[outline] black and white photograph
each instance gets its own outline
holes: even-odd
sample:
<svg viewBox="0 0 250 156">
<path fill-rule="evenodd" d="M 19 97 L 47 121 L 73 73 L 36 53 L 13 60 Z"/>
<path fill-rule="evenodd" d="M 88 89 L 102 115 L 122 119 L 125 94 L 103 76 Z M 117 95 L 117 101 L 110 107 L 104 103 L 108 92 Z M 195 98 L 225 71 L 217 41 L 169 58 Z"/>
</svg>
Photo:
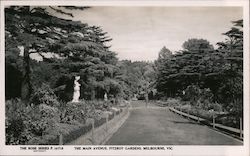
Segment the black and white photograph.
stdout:
<svg viewBox="0 0 250 156">
<path fill-rule="evenodd" d="M 72 147 L 73 152 L 78 152 L 83 155 L 92 150 L 99 150 L 101 155 L 107 151 L 125 153 L 130 150 L 140 152 L 169 152 L 174 156 L 175 147 L 204 147 L 219 149 L 218 152 L 223 155 L 231 155 L 221 149 L 226 147 L 234 149 L 234 153 L 250 151 L 244 148 L 249 145 L 249 77 L 249 50 L 244 39 L 249 40 L 249 30 L 244 27 L 248 20 L 245 16 L 245 8 L 241 5 L 207 5 L 194 6 L 172 5 L 120 5 L 109 3 L 105 5 L 77 4 L 62 3 L 45 5 L 41 3 L 36 5 L 27 3 L 2 5 L 1 36 L 4 41 L 1 45 L 1 64 L 3 85 L 2 89 L 4 102 L 1 106 L 3 138 L 1 139 L 5 147 L 16 147 L 20 150 L 32 152 L 41 150 L 48 154 L 53 150 L 63 153 L 63 148 Z"/>
</svg>

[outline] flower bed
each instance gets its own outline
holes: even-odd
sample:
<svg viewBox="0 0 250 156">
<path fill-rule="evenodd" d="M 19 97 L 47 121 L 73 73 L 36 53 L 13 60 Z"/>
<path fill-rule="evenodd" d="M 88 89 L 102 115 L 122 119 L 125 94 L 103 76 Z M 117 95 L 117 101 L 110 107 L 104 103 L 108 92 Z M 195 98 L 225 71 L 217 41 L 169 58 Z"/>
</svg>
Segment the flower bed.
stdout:
<svg viewBox="0 0 250 156">
<path fill-rule="evenodd" d="M 64 143 L 67 143 L 88 132 L 92 129 L 92 124 L 86 122 L 88 118 L 93 118 L 95 121 L 95 127 L 99 127 L 106 122 L 106 118 L 102 115 L 106 111 L 111 112 L 108 119 L 111 120 L 114 116 L 114 111 L 110 109 L 111 106 L 104 108 L 104 102 L 99 101 L 94 105 L 90 105 L 96 102 L 94 101 L 84 101 L 77 103 L 70 103 L 58 105 L 38 104 L 30 106 L 25 105 L 20 99 L 14 100 L 6 101 L 6 145 L 23 145 L 27 144 L 32 145 L 55 145 L 59 143 L 59 135 L 62 134 L 63 136 Z M 116 112 L 117 115 L 120 111 Z"/>
<path fill-rule="evenodd" d="M 216 123 L 231 127 L 236 128 L 240 128 L 239 118 L 237 119 L 236 115 L 232 114 L 230 114 L 223 112 L 213 111 L 203 110 L 198 108 L 198 109 L 193 107 L 189 105 L 178 105 L 180 106 L 176 106 L 175 108 L 182 111 L 182 112 L 189 113 L 191 115 L 193 115 L 201 118 L 206 119 L 205 124 L 209 124 L 213 122 L 213 114 L 215 117 L 215 121 Z"/>
</svg>

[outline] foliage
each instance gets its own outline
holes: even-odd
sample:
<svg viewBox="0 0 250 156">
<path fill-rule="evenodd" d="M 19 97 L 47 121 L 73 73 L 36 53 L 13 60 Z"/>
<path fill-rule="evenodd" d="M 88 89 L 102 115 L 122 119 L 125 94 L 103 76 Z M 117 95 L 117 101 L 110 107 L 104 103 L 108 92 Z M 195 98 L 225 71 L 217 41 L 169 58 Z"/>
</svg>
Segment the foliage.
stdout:
<svg viewBox="0 0 250 156">
<path fill-rule="evenodd" d="M 164 46 L 160 51 L 158 55 L 158 58 L 155 62 L 155 63 L 157 67 L 158 71 L 163 69 L 161 68 L 165 68 L 164 67 L 165 62 L 169 61 L 169 60 L 172 56 L 172 52 Z"/>
<path fill-rule="evenodd" d="M 206 39 L 190 39 L 183 43 L 182 50 L 176 52 L 172 52 L 164 46 L 160 51 L 158 59 L 154 62 L 137 61 L 133 62 L 126 60 L 118 61 L 116 53 L 110 50 L 109 41 L 112 40 L 100 26 L 90 26 L 86 23 L 63 19 L 50 14 L 48 8 L 56 12 L 72 16 L 74 15 L 64 9 L 87 9 L 83 7 L 53 7 L 10 6 L 5 8 L 5 50 L 6 84 L 5 88 L 6 94 L 6 144 L 24 144 L 28 142 L 35 142 L 45 136 L 56 135 L 61 132 L 60 126 L 64 124 L 74 126 L 84 124 L 88 118 L 94 118 L 102 123 L 102 112 L 107 111 L 121 99 L 130 99 L 136 96 L 139 99 L 154 99 L 158 98 L 167 99 L 166 103 L 171 106 L 177 106 L 183 103 L 178 97 L 190 104 L 194 112 L 200 108 L 204 109 L 200 114 L 206 114 L 208 110 L 223 111 L 238 117 L 243 117 L 243 20 L 233 21 L 234 26 L 227 32 L 223 34 L 227 39 L 222 42 L 218 42 L 216 50 Z M 71 103 L 74 86 L 74 79 L 76 75 L 80 75 L 81 92 L 80 98 L 85 99 L 78 103 Z M 31 54 L 41 58 L 40 62 L 31 58 Z M 102 101 L 106 92 L 108 96 L 109 101 Z M 21 98 L 21 100 L 13 98 Z"/>
<path fill-rule="evenodd" d="M 84 69 L 83 67 L 93 62 L 86 62 L 90 58 L 93 60 L 95 65 L 94 69 L 99 68 L 105 64 L 115 64 L 116 62 L 115 53 L 109 51 L 108 47 L 105 43 L 112 40 L 106 36 L 107 33 L 102 31 L 101 27 L 93 26 L 89 26 L 84 23 L 59 18 L 50 14 L 47 7 L 13 6 L 5 8 L 6 24 L 5 30 L 8 43 L 11 48 L 7 48 L 7 52 L 12 51 L 18 47 L 23 47 L 23 64 L 21 88 L 21 99 L 28 101 L 32 92 L 32 88 L 33 88 L 31 80 L 32 74 L 30 62 L 30 54 L 37 54 L 37 56 L 41 57 L 43 61 L 54 62 L 53 57 L 64 59 L 68 61 L 69 71 L 70 73 L 75 72 L 79 72 Z M 61 13 L 65 13 L 65 10 L 63 11 L 57 8 L 51 6 L 49 8 Z M 74 7 L 72 8 L 79 9 L 79 7 Z M 69 7 L 63 7 L 67 9 Z M 99 58 L 99 61 L 95 57 Z M 85 63 L 81 62 L 85 61 Z"/>
<path fill-rule="evenodd" d="M 130 98 L 137 94 L 142 97 L 147 94 L 152 94 L 152 98 L 156 92 L 154 91 L 155 67 L 152 63 L 144 62 L 133 62 L 120 61 L 119 63 L 115 52 L 110 51 L 108 44 L 112 39 L 98 26 L 88 26 L 88 24 L 59 18 L 51 14 L 48 10 L 51 9 L 60 13 L 61 8 L 51 7 L 33 7 L 13 6 L 5 8 L 6 24 L 5 30 L 6 36 L 6 47 L 7 65 L 9 73 L 7 75 L 9 80 L 6 87 L 8 96 L 13 97 L 20 97 L 27 102 L 36 89 L 40 87 L 42 83 L 47 83 L 55 92 L 59 99 L 67 102 L 70 101 L 73 93 L 72 77 L 76 75 L 80 75 L 81 93 L 80 98 L 88 100 L 103 99 L 104 94 L 107 93 L 109 97 L 122 98 Z M 40 62 L 31 59 L 31 54 L 40 59 Z M 14 91 L 15 95 L 9 95 L 15 87 L 20 88 Z M 17 75 L 20 81 L 15 81 L 11 79 Z M 12 59 L 19 61 L 13 63 Z M 122 71 L 127 69 L 128 72 Z M 64 8 L 63 11 L 67 13 Z M 19 26 L 17 23 L 21 23 Z M 15 66 L 10 65 L 11 63 Z"/>
<path fill-rule="evenodd" d="M 11 40 L 8 34 L 6 34 L 5 37 L 5 52 L 6 50 L 5 57 L 5 85 L 6 83 L 5 91 L 5 95 L 6 99 L 9 99 L 22 96 L 21 95 L 21 91 L 22 75 L 22 63 L 21 58 L 19 55 L 19 49 L 16 47 L 11 46 L 14 44 Z"/>
<path fill-rule="evenodd" d="M 118 63 L 119 70 L 117 72 L 115 78 L 118 79 L 123 88 L 123 93 L 124 97 L 129 98 L 135 97 L 133 95 L 137 95 L 139 99 L 140 97 L 144 99 L 145 94 L 150 94 L 154 89 L 156 75 L 155 72 L 155 68 L 156 68 L 154 64 L 150 62 L 137 61 L 133 62 L 127 60 L 123 60 Z"/>
<path fill-rule="evenodd" d="M 215 50 L 212 45 L 206 39 L 190 39 L 183 43 L 183 50 L 176 52 L 163 61 L 159 61 L 163 58 L 159 57 L 156 63 L 158 67 L 156 88 L 160 96 L 175 97 L 181 96 L 185 100 L 189 100 L 192 105 L 196 105 L 205 109 L 207 109 L 213 104 L 219 109 L 226 109 L 226 111 L 233 112 L 238 115 L 242 114 L 243 84 L 243 31 L 242 29 L 243 25 L 243 20 L 233 21 L 234 26 L 227 32 L 222 34 L 226 36 L 226 41 L 216 43 L 219 47 Z M 218 108 L 218 103 L 224 108 Z M 183 96 L 184 91 L 185 91 L 185 95 Z"/>
<path fill-rule="evenodd" d="M 40 104 L 42 105 L 37 106 L 36 105 L 30 113 L 30 119 L 28 122 L 30 129 L 31 132 L 37 136 L 41 136 L 47 134 L 52 130 L 55 125 L 59 120 L 59 111 L 57 108 L 44 104 Z"/>
<path fill-rule="evenodd" d="M 213 121 L 213 115 L 215 118 L 215 122 L 221 124 L 226 125 L 224 126 L 234 127 L 239 129 L 240 124 L 239 121 L 239 116 L 231 113 L 222 112 L 222 105 L 218 103 L 210 103 L 207 109 L 199 108 L 198 109 L 194 107 L 187 102 L 186 103 L 185 105 L 180 105 L 175 107 L 178 109 L 179 109 L 184 112 L 196 116 L 200 117 L 207 120 L 203 123 L 212 123 Z"/>
<path fill-rule="evenodd" d="M 183 44 L 183 47 L 185 49 L 177 53 L 165 61 L 166 62 L 161 63 L 162 68 L 159 69 L 157 83 L 157 87 L 158 91 L 166 93 L 168 96 L 173 97 L 181 93 L 188 85 L 195 84 L 202 84 L 203 78 L 204 76 L 207 63 L 205 63 L 206 59 L 210 57 L 206 56 L 209 55 L 213 50 L 213 48 L 208 41 L 201 39 L 191 39 L 187 41 Z"/>
<path fill-rule="evenodd" d="M 19 99 L 14 99 L 6 101 L 6 144 L 26 144 L 31 139 L 36 136 L 41 136 L 47 134 L 54 129 L 55 123 L 59 121 L 59 112 L 57 108 L 45 104 L 41 104 L 36 106 L 27 106 Z"/>
<path fill-rule="evenodd" d="M 31 140 L 32 135 L 28 130 L 27 132 L 28 127 L 26 123 L 25 122 L 28 118 L 28 114 L 30 110 L 30 107 L 26 107 L 24 103 L 19 99 L 14 99 L 10 100 L 7 100 L 6 103 L 6 107 L 5 111 L 6 117 L 5 123 L 6 137 L 6 144 L 10 144 L 14 145 L 19 144 L 25 144 L 30 138 Z"/>
<path fill-rule="evenodd" d="M 44 84 L 42 84 L 41 88 L 37 89 L 37 91 L 32 95 L 31 99 L 31 103 L 35 105 L 45 104 L 51 106 L 58 106 L 61 104 L 58 101 L 56 96 L 53 91 L 48 85 Z"/>
<path fill-rule="evenodd" d="M 196 105 L 197 102 L 200 97 L 201 92 L 200 88 L 196 85 L 191 85 L 187 87 L 184 92 L 185 94 L 184 93 L 184 98 L 182 99 L 190 101 L 191 105 Z"/>
<path fill-rule="evenodd" d="M 168 98 L 166 102 L 168 106 L 172 106 L 173 107 L 177 106 L 181 103 L 180 99 L 170 98 L 169 99 Z"/>
<path fill-rule="evenodd" d="M 90 118 L 94 116 L 95 110 L 94 106 L 93 105 L 89 105 L 82 101 L 83 102 L 75 103 L 67 103 L 65 108 L 63 108 L 60 118 L 62 123 L 66 123 L 73 124 L 77 122 L 85 124 L 87 118 Z"/>
</svg>

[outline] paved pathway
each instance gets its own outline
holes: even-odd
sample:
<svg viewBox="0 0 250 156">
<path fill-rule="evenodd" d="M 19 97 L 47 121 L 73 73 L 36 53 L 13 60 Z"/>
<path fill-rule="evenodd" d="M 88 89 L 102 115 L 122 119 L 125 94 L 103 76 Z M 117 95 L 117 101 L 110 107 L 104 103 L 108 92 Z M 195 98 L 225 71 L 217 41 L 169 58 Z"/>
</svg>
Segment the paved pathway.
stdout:
<svg viewBox="0 0 250 156">
<path fill-rule="evenodd" d="M 197 124 L 197 123 L 190 121 L 171 112 L 167 109 L 158 107 L 151 102 L 146 109 L 146 104 L 142 101 L 132 101 L 132 108 L 130 116 L 127 120 L 117 132 L 107 141 L 106 145 L 242 145 L 242 142 L 235 139 L 224 134 L 217 132 L 206 126 Z"/>
</svg>

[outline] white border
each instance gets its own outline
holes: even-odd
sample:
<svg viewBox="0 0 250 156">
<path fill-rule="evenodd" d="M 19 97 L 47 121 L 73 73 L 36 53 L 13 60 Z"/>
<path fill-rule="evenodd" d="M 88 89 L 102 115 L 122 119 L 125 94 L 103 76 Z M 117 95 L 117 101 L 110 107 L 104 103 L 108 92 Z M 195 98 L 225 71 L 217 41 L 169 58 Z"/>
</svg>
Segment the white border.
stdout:
<svg viewBox="0 0 250 156">
<path fill-rule="evenodd" d="M 132 0 L 124 1 L 70 1 L 72 0 L 64 1 L 32 1 L 28 1 L 0 1 L 1 5 L 1 29 L 0 33 L 1 37 L 0 58 L 0 76 L 1 74 L 0 83 L 1 88 L 0 97 L 0 101 L 1 105 L 0 110 L 0 121 L 1 128 L 0 139 L 0 155 L 8 155 L 12 154 L 17 155 L 174 155 L 172 156 L 179 155 L 216 155 L 249 156 L 249 104 L 250 99 L 249 98 L 250 94 L 249 89 L 249 63 L 250 65 L 249 57 L 250 53 L 249 52 L 249 4 L 248 0 L 241 0 L 243 1 L 236 0 L 204 1 L 200 0 L 192 1 L 185 0 L 181 1 L 156 1 L 150 0 L 130 1 Z M 243 7 L 244 31 L 244 131 L 244 146 L 176 146 L 169 146 L 174 148 L 172 151 L 145 151 L 147 150 L 137 151 L 130 150 L 122 151 L 109 150 L 107 151 L 97 150 L 93 150 L 89 151 L 85 150 L 80 151 L 74 150 L 74 146 L 63 146 L 64 150 L 53 150 L 45 152 L 35 152 L 28 150 L 20 150 L 20 148 L 25 146 L 6 146 L 5 143 L 5 102 L 4 98 L 5 92 L 5 85 L 4 81 L 5 77 L 5 62 L 4 64 L 5 59 L 4 54 L 5 50 L 4 43 L 4 7 L 9 5 L 43 5 L 41 6 L 50 5 L 72 5 L 79 6 L 83 5 L 88 6 L 198 6 L 239 6 Z"/>
</svg>

